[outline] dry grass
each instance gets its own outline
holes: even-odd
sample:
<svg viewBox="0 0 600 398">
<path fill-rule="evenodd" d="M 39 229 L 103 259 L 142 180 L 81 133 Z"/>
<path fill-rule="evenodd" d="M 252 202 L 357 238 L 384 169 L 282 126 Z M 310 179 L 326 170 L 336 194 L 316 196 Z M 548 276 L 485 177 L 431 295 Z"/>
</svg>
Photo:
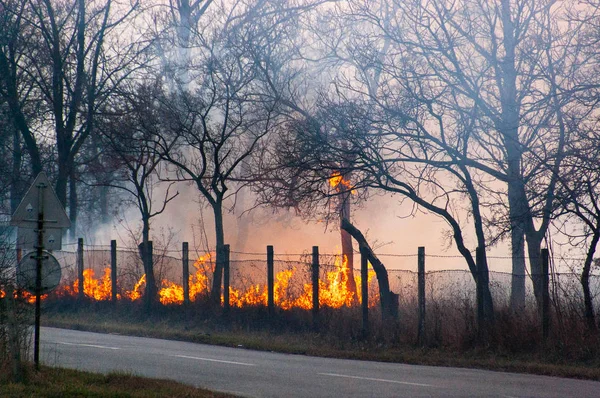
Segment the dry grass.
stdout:
<svg viewBox="0 0 600 398">
<path fill-rule="evenodd" d="M 0 383 L 0 397 L 46 397 L 50 398 L 75 397 L 89 397 L 106 398 L 110 397 L 129 398 L 157 398 L 161 397 L 200 398 L 217 398 L 234 397 L 229 395 L 212 392 L 183 385 L 172 381 L 144 378 L 122 373 L 112 373 L 104 375 L 57 368 L 42 367 L 39 373 L 29 369 L 25 383 Z"/>
</svg>

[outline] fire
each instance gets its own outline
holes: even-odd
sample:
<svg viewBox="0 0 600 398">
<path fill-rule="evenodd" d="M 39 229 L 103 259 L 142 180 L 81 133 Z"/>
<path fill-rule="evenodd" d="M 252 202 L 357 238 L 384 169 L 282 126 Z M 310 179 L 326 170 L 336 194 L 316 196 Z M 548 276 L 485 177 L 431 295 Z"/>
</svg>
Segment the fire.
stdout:
<svg viewBox="0 0 600 398">
<path fill-rule="evenodd" d="M 136 283 L 132 291 L 129 291 L 125 292 L 125 297 L 126 297 L 132 301 L 138 300 L 142 297 L 142 293 L 141 292 L 142 286 L 145 286 L 146 280 L 146 275 L 144 274 Z"/>
<path fill-rule="evenodd" d="M 95 273 L 93 269 L 86 269 L 83 271 L 84 281 L 83 285 L 84 286 L 84 295 L 97 301 L 105 301 L 111 299 L 112 286 L 111 285 L 111 270 L 108 266 L 105 270 L 101 279 L 95 279 Z M 79 291 L 78 280 L 73 283 L 73 291 L 78 294 Z"/>
<path fill-rule="evenodd" d="M 352 194 L 353 194 L 357 193 L 356 192 L 355 188 L 354 190 L 352 184 L 349 180 L 345 179 L 339 171 L 334 171 L 336 172 L 333 172 L 329 179 L 329 185 L 333 188 L 338 189 L 336 190 L 341 191 L 345 189 L 349 189 Z"/>
<path fill-rule="evenodd" d="M 16 290 L 14 290 L 12 296 L 16 299 L 20 297 L 26 300 L 29 304 L 34 304 L 36 300 L 36 298 L 35 294 L 32 294 L 26 291 Z M 5 298 L 7 294 L 4 290 L 0 290 L 0 299 L 1 299 Z M 43 300 L 46 299 L 48 295 L 44 294 L 39 297 Z"/>
<path fill-rule="evenodd" d="M 26 291 L 22 291 L 21 294 L 22 298 L 24 298 L 28 303 L 33 304 L 36 302 L 36 295 L 34 294 L 32 294 Z M 46 294 L 44 294 L 40 296 L 40 299 L 43 300 L 47 298 L 49 296 Z M 16 293 L 15 291 L 14 297 L 16 298 L 18 295 L 17 291 Z"/>
<path fill-rule="evenodd" d="M 206 266 L 207 262 L 211 257 L 209 253 L 197 259 L 194 263 L 193 266 L 196 270 L 194 274 L 189 276 L 189 281 L 188 281 L 190 301 L 194 301 L 195 298 L 200 295 L 207 292 L 208 284 L 209 279 L 207 275 L 208 271 L 212 272 L 212 268 Z M 161 284 L 163 286 L 159 291 L 159 299 L 162 304 L 182 304 L 184 301 L 183 286 L 167 280 L 163 280 Z"/>
<path fill-rule="evenodd" d="M 323 279 L 319 281 L 319 306 L 333 308 L 350 307 L 361 303 L 361 297 L 355 297 L 353 292 L 349 290 L 347 276 L 348 260 L 346 256 L 336 256 L 335 262 L 331 271 L 326 272 Z M 274 299 L 275 305 L 282 309 L 287 310 L 294 308 L 312 309 L 313 301 L 313 289 L 311 283 L 305 283 L 300 286 L 293 284 L 294 277 L 297 273 L 297 269 L 293 268 L 276 273 L 274 280 Z M 208 293 L 209 277 L 213 271 L 210 253 L 197 259 L 193 265 L 195 272 L 189 276 L 189 291 L 190 301 L 194 301 L 199 297 Z M 229 300 L 232 307 L 259 306 L 266 306 L 268 299 L 268 288 L 266 284 L 253 284 L 243 289 L 230 288 Z M 84 269 L 84 291 L 86 296 L 97 301 L 111 300 L 111 269 L 106 267 L 101 278 L 96 278 L 93 269 Z M 164 279 L 158 292 L 160 302 L 164 305 L 183 305 L 183 286 L 174 282 Z M 131 289 L 117 295 L 118 300 L 122 298 L 132 301 L 140 300 L 143 296 L 143 292 L 146 282 L 146 275 L 142 276 Z M 71 284 L 60 288 L 58 292 L 58 296 L 77 296 L 79 292 L 79 284 L 77 280 Z M 376 306 L 379 297 L 375 294 L 370 297 L 369 307 Z M 369 284 L 375 275 L 374 270 L 369 270 L 368 280 Z M 361 285 L 360 275 L 354 278 L 357 286 Z M 35 296 L 25 295 L 26 299 L 35 301 Z M 293 286 L 297 286 L 295 295 Z"/>
<path fill-rule="evenodd" d="M 110 267 L 106 267 L 103 271 L 102 277 L 97 279 L 95 275 L 95 271 L 92 269 L 84 269 L 83 274 L 84 280 L 83 279 L 84 295 L 89 298 L 98 301 L 107 301 L 111 299 L 112 289 L 111 271 Z M 70 285 L 61 286 L 55 294 L 59 296 L 77 296 L 80 290 L 79 281 L 76 280 Z M 120 299 L 121 295 L 117 293 L 117 298 Z"/>
<path fill-rule="evenodd" d="M 337 257 L 332 271 L 327 272 L 325 280 L 319 280 L 319 305 L 333 308 L 350 307 L 354 304 L 354 293 L 348 290 L 346 277 L 347 273 L 348 261 L 345 255 L 342 262 Z M 285 310 L 293 308 L 311 309 L 313 304 L 313 290 L 311 282 L 303 285 L 301 295 L 295 299 L 290 297 L 288 290 L 290 281 L 297 269 L 293 269 L 279 272 L 275 275 L 274 290 L 274 301 L 276 305 Z M 266 285 L 262 286 L 256 283 L 243 292 L 236 289 L 230 289 L 230 306 L 243 307 L 249 305 L 267 305 L 268 295 L 268 289 Z M 368 274 L 369 283 L 375 275 L 374 271 L 370 270 Z M 356 284 L 360 287 L 361 280 L 358 275 L 355 279 Z M 376 297 L 374 303 L 369 302 L 370 307 L 375 305 Z M 358 302 L 361 303 L 361 297 L 358 297 Z"/>
</svg>

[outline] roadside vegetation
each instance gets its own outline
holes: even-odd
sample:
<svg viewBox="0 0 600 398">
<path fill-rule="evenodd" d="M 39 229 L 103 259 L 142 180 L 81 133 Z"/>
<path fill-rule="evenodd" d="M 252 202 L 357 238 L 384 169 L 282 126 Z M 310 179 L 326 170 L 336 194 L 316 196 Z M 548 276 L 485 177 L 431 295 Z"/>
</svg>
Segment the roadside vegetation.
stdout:
<svg viewBox="0 0 600 398">
<path fill-rule="evenodd" d="M 106 398 L 104 397 L 135 398 L 183 397 L 190 398 L 225 398 L 234 396 L 209 391 L 184 385 L 173 381 L 143 378 L 124 373 L 110 373 L 105 375 L 58 368 L 43 367 L 38 371 L 28 370 L 25 381 L 21 383 L 13 383 L 3 379 L 0 385 L 0 396 L 13 398 L 22 397 L 34 398 L 41 397 L 87 397 Z"/>
<path fill-rule="evenodd" d="M 142 311 L 140 305 L 121 303 L 116 309 L 109 303 L 90 302 L 85 304 L 59 300 L 48 304 L 42 323 L 45 326 L 178 340 L 242 348 L 317 356 L 440 366 L 465 367 L 595 380 L 600 380 L 600 361 L 598 336 L 586 335 L 584 326 L 582 335 L 570 324 L 571 338 L 565 345 L 556 334 L 544 344 L 532 319 L 525 317 L 517 324 L 513 318 L 500 314 L 496 328 L 485 345 L 478 344 L 474 328 L 468 328 L 460 334 L 450 328 L 444 329 L 444 336 L 430 335 L 425 346 L 416 345 L 416 334 L 408 330 L 414 323 L 406 317 L 401 318 L 404 322 L 394 321 L 381 325 L 376 313 L 372 315 L 370 335 L 367 339 L 362 335 L 360 314 L 353 309 L 334 310 L 322 308 L 318 332 L 313 328 L 310 311 L 280 311 L 271 320 L 263 307 L 234 309 L 225 317 L 220 310 L 212 310 L 209 304 L 195 303 L 187 309 L 177 306 L 157 308 L 150 316 Z M 446 313 L 446 318 L 437 320 L 447 324 L 453 320 Z"/>
</svg>

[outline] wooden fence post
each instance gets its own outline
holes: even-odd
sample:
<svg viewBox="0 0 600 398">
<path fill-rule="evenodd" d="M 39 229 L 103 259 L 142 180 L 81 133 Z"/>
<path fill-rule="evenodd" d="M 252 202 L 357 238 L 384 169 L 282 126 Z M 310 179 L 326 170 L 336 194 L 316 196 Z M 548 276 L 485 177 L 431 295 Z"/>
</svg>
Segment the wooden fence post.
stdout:
<svg viewBox="0 0 600 398">
<path fill-rule="evenodd" d="M 418 345 L 423 346 L 426 344 L 425 327 L 426 305 L 425 288 L 425 247 L 418 247 Z"/>
<path fill-rule="evenodd" d="M 84 251 L 84 243 L 83 238 L 78 238 L 77 247 L 77 257 L 76 259 L 78 275 L 78 299 L 81 300 L 84 298 L 84 257 L 83 259 Z"/>
<path fill-rule="evenodd" d="M 226 243 L 223 247 L 224 262 L 223 263 L 223 279 L 224 311 L 227 315 L 230 309 L 230 245 Z"/>
<path fill-rule="evenodd" d="M 183 295 L 184 305 L 188 305 L 190 303 L 189 288 L 189 246 L 188 242 L 182 242 L 182 275 Z"/>
<path fill-rule="evenodd" d="M 362 304 L 361 302 L 362 310 L 362 332 L 364 338 L 368 337 L 369 333 L 369 313 L 368 278 L 368 249 L 363 246 L 360 247 L 361 263 L 361 290 Z"/>
<path fill-rule="evenodd" d="M 477 247 L 476 250 L 476 265 L 477 269 L 476 288 L 476 294 L 477 328 L 479 341 L 482 342 L 485 336 L 485 327 L 486 329 L 485 321 L 484 306 L 483 283 L 483 257 L 485 248 Z"/>
<path fill-rule="evenodd" d="M 549 252 L 546 248 L 541 250 L 542 274 L 542 302 L 541 306 L 542 334 L 543 340 L 546 341 L 549 334 L 550 324 L 549 301 Z"/>
<path fill-rule="evenodd" d="M 313 315 L 313 326 L 316 331 L 319 327 L 319 267 L 320 269 L 319 260 L 319 250 L 318 246 L 313 246 L 312 251 L 312 283 L 313 305 L 312 311 Z"/>
<path fill-rule="evenodd" d="M 116 304 L 117 298 L 117 244 L 116 240 L 111 240 L 111 301 Z"/>
<path fill-rule="evenodd" d="M 268 303 L 267 301 L 268 308 L 268 312 L 271 317 L 274 313 L 274 249 L 272 245 L 268 245 L 267 248 L 267 274 L 268 296 Z"/>
</svg>

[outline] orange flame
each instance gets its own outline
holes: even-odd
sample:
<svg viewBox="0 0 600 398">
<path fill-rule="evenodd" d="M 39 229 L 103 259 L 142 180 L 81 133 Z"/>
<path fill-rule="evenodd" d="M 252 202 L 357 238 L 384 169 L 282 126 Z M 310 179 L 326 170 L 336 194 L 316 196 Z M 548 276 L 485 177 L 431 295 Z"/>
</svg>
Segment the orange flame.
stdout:
<svg viewBox="0 0 600 398">
<path fill-rule="evenodd" d="M 98 280 L 93 277 L 95 277 L 95 273 L 93 269 L 86 269 L 83 271 L 84 281 L 83 285 L 84 287 L 84 295 L 97 301 L 103 301 L 110 300 L 112 288 L 111 283 L 111 270 L 108 266 L 104 271 L 102 278 Z M 73 290 L 76 290 L 75 282 L 77 285 L 77 292 L 79 291 L 78 286 L 78 281 L 74 282 Z"/>
<path fill-rule="evenodd" d="M 142 296 L 142 291 L 141 293 L 142 286 L 145 286 L 146 280 L 146 275 L 144 274 L 136 283 L 134 286 L 133 290 L 125 292 L 125 297 L 126 297 L 132 301 L 139 300 Z"/>
<path fill-rule="evenodd" d="M 22 298 L 23 298 L 30 304 L 34 304 L 36 301 L 36 295 L 30 293 L 26 291 L 22 291 L 21 294 Z M 49 294 L 44 294 L 40 296 L 40 299 L 43 300 L 47 298 Z M 18 297 L 18 293 L 16 291 L 14 294 L 14 298 Z"/>
<path fill-rule="evenodd" d="M 200 295 L 207 292 L 208 282 L 209 279 L 207 275 L 209 269 L 206 265 L 207 261 L 211 258 L 210 254 L 206 254 L 196 260 L 193 265 L 196 270 L 194 274 L 189 276 L 188 284 L 189 288 L 189 295 L 190 301 L 194 301 L 195 298 Z M 162 280 L 162 287 L 159 291 L 159 299 L 162 304 L 182 304 L 184 301 L 184 295 L 183 286 L 167 280 Z"/>
<path fill-rule="evenodd" d="M 345 256 L 340 265 L 339 256 L 336 260 L 334 269 L 326 273 L 326 279 L 319 281 L 319 305 L 333 308 L 350 307 L 354 305 L 354 292 L 349 291 L 347 287 L 346 272 L 348 265 L 347 257 Z M 288 290 L 290 281 L 295 273 L 297 268 L 279 272 L 275 275 L 274 288 L 274 301 L 277 306 L 285 310 L 293 308 L 311 309 L 313 304 L 313 289 L 311 283 L 307 283 L 302 286 L 302 292 L 300 296 L 294 299 L 290 297 Z M 256 283 L 243 292 L 237 289 L 230 289 L 229 297 L 231 306 L 241 307 L 249 305 L 267 305 L 268 295 L 268 289 L 266 285 L 262 286 Z M 368 274 L 368 283 L 375 275 L 374 271 L 370 270 Z M 355 281 L 358 287 L 361 282 L 360 276 L 356 276 Z M 375 297 L 369 306 L 376 305 L 377 297 Z M 358 303 L 361 303 L 361 297 L 358 297 Z"/>
<path fill-rule="evenodd" d="M 334 308 L 349 307 L 361 303 L 361 297 L 355 298 L 355 293 L 348 289 L 347 273 L 348 261 L 346 256 L 336 256 L 334 267 L 331 271 L 326 272 L 324 279 L 319 281 L 319 305 Z M 276 273 L 274 280 L 274 299 L 275 305 L 282 309 L 287 310 L 294 308 L 300 308 L 308 310 L 312 309 L 312 283 L 306 283 L 301 286 L 300 295 L 293 295 L 291 291 L 291 282 L 298 269 L 294 268 Z M 242 289 L 230 288 L 229 298 L 231 307 L 258 306 L 266 306 L 268 299 L 268 288 L 266 284 L 254 284 Z M 193 265 L 195 271 L 189 278 L 189 290 L 190 302 L 201 296 L 208 293 L 209 276 L 213 271 L 210 261 L 211 255 L 207 254 L 197 259 Z M 101 278 L 96 279 L 94 271 L 90 269 L 84 270 L 84 291 L 86 296 L 97 301 L 111 300 L 111 287 L 110 268 L 106 267 Z M 180 305 L 184 302 L 183 293 L 183 286 L 165 279 L 161 281 L 161 287 L 158 293 L 160 302 L 164 305 Z M 143 275 L 136 283 L 132 289 L 124 292 L 122 297 L 132 301 L 141 300 L 147 276 Z M 58 291 L 59 295 L 76 296 L 79 291 L 79 285 L 77 280 L 70 286 L 65 286 Z M 375 306 L 378 300 L 378 294 L 373 294 L 369 300 L 369 307 Z M 369 284 L 375 275 L 374 270 L 369 270 L 368 280 Z M 354 277 L 357 286 L 361 286 L 361 279 L 359 275 Z M 32 295 L 24 295 L 29 301 L 34 302 L 36 298 Z M 121 295 L 117 295 L 117 299 L 121 299 Z"/>
<path fill-rule="evenodd" d="M 345 179 L 344 178 L 339 171 L 334 171 L 336 172 L 333 172 L 329 179 L 329 183 L 332 188 L 336 188 L 339 192 L 345 189 L 349 189 L 352 194 L 356 194 L 356 190 L 354 189 L 352 184 L 349 180 Z"/>
<path fill-rule="evenodd" d="M 36 298 L 35 294 L 30 293 L 24 290 L 14 290 L 12 294 L 13 298 L 17 299 L 20 297 L 26 300 L 28 303 L 33 304 L 35 303 Z M 4 290 L 0 290 L 0 299 L 6 298 L 7 294 Z M 48 295 L 47 294 L 43 294 L 39 297 L 43 300 L 46 299 Z"/>
</svg>

